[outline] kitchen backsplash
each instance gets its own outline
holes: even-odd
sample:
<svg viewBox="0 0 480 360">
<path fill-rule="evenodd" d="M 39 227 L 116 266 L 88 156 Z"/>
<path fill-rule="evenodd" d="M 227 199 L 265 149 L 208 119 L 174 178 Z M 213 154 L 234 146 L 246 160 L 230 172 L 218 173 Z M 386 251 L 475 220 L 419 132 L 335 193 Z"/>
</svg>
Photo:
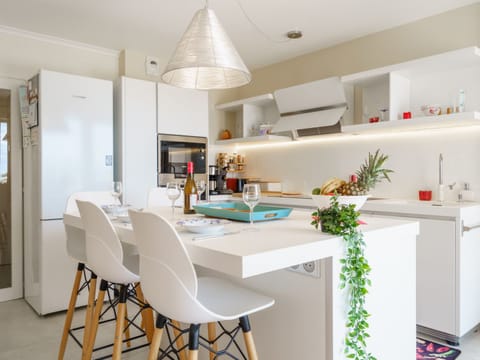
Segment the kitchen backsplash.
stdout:
<svg viewBox="0 0 480 360">
<path fill-rule="evenodd" d="M 464 183 L 468 182 L 475 194 L 475 199 L 480 202 L 480 127 L 469 127 L 393 134 L 367 135 L 330 139 L 322 139 L 315 141 L 241 147 L 240 150 L 249 160 L 247 176 L 275 178 L 282 181 L 283 191 L 309 193 L 313 187 L 321 185 L 326 179 L 335 176 L 347 179 L 349 175 L 355 172 L 370 152 L 374 152 L 378 148 L 389 157 L 386 166 L 396 172 L 391 176 L 392 182 L 381 183 L 371 192 L 373 196 L 395 198 L 417 198 L 419 189 L 431 189 L 435 200 L 438 181 L 438 155 L 443 152 L 445 185 L 456 183 L 452 191 L 446 186 L 445 200 L 455 200 Z"/>
</svg>

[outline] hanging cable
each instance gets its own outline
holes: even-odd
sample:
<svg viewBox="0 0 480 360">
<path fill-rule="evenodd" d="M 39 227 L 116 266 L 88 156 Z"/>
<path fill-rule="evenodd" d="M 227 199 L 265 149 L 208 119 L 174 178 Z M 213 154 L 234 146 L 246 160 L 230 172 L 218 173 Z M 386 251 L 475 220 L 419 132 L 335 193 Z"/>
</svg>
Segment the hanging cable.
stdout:
<svg viewBox="0 0 480 360">
<path fill-rule="evenodd" d="M 272 42 L 279 43 L 283 43 L 288 42 L 292 39 L 290 38 L 289 38 L 281 40 L 274 39 L 272 38 L 261 29 L 248 15 L 239 0 L 234 0 L 237 4 L 241 10 L 245 17 L 252 26 L 268 40 Z"/>
</svg>

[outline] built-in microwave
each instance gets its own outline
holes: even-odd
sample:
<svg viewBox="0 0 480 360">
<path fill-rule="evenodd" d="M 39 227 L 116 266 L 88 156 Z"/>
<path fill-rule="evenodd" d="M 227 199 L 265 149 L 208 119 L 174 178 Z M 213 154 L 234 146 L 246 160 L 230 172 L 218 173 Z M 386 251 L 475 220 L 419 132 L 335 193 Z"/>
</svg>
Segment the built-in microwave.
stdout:
<svg viewBox="0 0 480 360">
<path fill-rule="evenodd" d="M 192 161 L 194 165 L 194 170 L 195 180 L 203 180 L 208 184 L 207 161 L 208 163 L 207 151 L 208 141 L 206 137 L 186 136 L 182 135 L 158 134 L 158 186 L 165 186 L 168 182 L 175 181 L 181 182 L 186 178 L 187 172 L 187 162 Z"/>
</svg>

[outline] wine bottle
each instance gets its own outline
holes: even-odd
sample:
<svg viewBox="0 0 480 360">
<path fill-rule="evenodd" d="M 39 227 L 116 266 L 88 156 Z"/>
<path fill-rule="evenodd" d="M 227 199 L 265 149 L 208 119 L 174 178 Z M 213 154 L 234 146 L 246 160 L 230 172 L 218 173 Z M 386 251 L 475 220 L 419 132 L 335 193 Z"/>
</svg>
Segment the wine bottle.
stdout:
<svg viewBox="0 0 480 360">
<path fill-rule="evenodd" d="M 184 187 L 184 214 L 191 214 L 195 213 L 193 206 L 196 205 L 197 197 L 198 196 L 193 174 L 193 162 L 187 162 L 187 176 L 186 181 Z"/>
</svg>

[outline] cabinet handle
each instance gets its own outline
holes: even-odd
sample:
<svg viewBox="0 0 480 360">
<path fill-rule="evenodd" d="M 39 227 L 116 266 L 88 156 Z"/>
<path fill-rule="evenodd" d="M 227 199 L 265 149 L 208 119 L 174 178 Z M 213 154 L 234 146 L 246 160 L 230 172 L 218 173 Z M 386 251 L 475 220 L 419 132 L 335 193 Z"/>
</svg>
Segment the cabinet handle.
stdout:
<svg viewBox="0 0 480 360">
<path fill-rule="evenodd" d="M 465 226 L 463 222 L 462 220 L 462 236 L 464 232 L 467 232 L 475 229 L 480 228 L 480 224 L 475 225 L 471 226 Z"/>
</svg>

